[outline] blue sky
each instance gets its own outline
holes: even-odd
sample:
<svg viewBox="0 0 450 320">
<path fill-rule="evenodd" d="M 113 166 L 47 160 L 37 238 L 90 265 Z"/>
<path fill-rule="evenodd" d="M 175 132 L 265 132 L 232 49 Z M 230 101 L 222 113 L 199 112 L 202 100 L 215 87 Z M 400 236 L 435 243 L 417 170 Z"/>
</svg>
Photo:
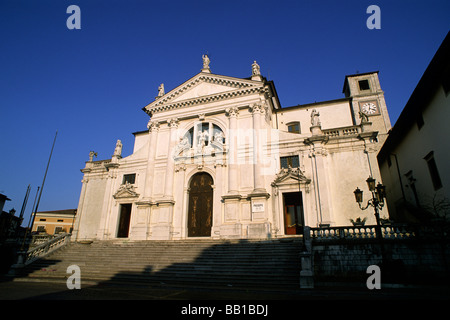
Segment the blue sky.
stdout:
<svg viewBox="0 0 450 320">
<path fill-rule="evenodd" d="M 159 83 L 164 83 L 167 92 L 199 72 L 202 66 L 201 54 L 210 53 L 212 73 L 236 77 L 251 76 L 251 64 L 255 59 L 261 67 L 261 74 L 274 81 L 282 107 L 341 98 L 345 75 L 378 70 L 392 123 L 396 120 L 431 59 L 449 30 L 450 1 L 338 1 L 232 0 L 148 1 L 138 0 L 28 0 L 0 0 L 0 136 L 2 144 L 0 162 L 0 191 L 12 200 L 6 203 L 4 210 L 14 209 L 20 211 L 28 184 L 32 187 L 23 225 L 27 225 L 37 187 L 41 185 L 56 130 L 58 135 L 38 211 L 76 208 L 81 190 L 82 169 L 91 149 L 98 153 L 98 160 L 111 158 L 117 138 L 123 141 L 123 157 L 132 153 L 134 140 L 132 132 L 145 130 L 149 117 L 140 109 L 155 99 Z M 81 8 L 81 30 L 69 30 L 66 25 L 68 6 L 75 4 Z M 381 30 L 366 28 L 367 7 L 374 4 L 381 8 Z"/>
</svg>

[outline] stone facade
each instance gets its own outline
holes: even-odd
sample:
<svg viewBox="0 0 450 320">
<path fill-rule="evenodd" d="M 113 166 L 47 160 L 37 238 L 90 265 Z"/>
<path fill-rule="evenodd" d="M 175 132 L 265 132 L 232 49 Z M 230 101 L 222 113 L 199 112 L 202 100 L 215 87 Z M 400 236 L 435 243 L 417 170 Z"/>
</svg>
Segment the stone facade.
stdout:
<svg viewBox="0 0 450 320">
<path fill-rule="evenodd" d="M 377 72 L 345 76 L 344 98 L 335 100 L 282 108 L 273 82 L 263 77 L 256 61 L 249 69 L 250 78 L 237 78 L 210 73 L 209 58 L 204 56 L 202 71 L 166 94 L 161 84 L 156 99 L 142 109 L 149 115 L 148 130 L 136 132 L 134 149 L 131 155 L 122 158 L 120 140 L 111 159 L 93 162 L 93 152 L 83 171 L 84 175 L 73 240 L 88 239 L 173 240 L 192 237 L 229 238 L 268 238 L 299 234 L 304 226 L 335 225 L 348 225 L 350 220 L 362 216 L 367 217 L 367 224 L 376 222 L 372 213 L 361 211 L 354 199 L 353 190 L 357 187 L 365 190 L 365 180 L 371 175 L 380 182 L 376 155 L 390 128 L 390 123 Z"/>
<path fill-rule="evenodd" d="M 378 155 L 378 159 L 382 177 L 387 189 L 387 198 L 391 217 L 397 221 L 426 223 L 434 218 L 450 219 L 450 169 L 448 165 L 450 161 L 450 144 L 447 138 L 449 134 L 448 120 L 450 116 L 450 62 L 448 58 L 450 54 L 450 34 L 448 34 L 430 62 L 395 124 L 389 136 Z"/>
</svg>

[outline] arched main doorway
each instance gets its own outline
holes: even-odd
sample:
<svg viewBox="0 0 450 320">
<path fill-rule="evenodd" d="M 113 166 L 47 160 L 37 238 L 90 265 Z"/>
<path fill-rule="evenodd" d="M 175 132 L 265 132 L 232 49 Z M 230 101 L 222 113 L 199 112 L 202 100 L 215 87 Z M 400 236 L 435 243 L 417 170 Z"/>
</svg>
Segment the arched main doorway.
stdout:
<svg viewBox="0 0 450 320">
<path fill-rule="evenodd" d="M 213 178 L 207 173 L 201 172 L 195 174 L 192 178 L 190 183 L 188 213 L 188 237 L 207 237 L 211 236 L 212 219 L 213 209 Z"/>
</svg>

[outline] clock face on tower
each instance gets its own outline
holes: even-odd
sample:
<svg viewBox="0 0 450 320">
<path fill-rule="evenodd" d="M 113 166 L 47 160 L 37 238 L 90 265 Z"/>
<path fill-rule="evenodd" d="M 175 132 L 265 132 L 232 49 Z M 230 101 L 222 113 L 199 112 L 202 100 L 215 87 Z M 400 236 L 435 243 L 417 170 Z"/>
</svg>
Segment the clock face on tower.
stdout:
<svg viewBox="0 0 450 320">
<path fill-rule="evenodd" d="M 362 102 L 361 104 L 361 108 L 362 112 L 368 115 L 373 115 L 378 113 L 378 108 L 376 102 Z"/>
</svg>

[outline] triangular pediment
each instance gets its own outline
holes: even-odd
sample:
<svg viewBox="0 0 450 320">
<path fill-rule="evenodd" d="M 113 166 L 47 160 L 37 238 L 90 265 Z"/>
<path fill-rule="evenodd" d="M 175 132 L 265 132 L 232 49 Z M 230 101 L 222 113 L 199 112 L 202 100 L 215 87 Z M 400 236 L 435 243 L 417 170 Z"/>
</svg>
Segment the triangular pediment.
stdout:
<svg viewBox="0 0 450 320">
<path fill-rule="evenodd" d="M 113 194 L 114 199 L 127 198 L 134 198 L 139 197 L 139 193 L 138 195 L 134 190 L 134 186 L 128 183 L 121 185 L 114 195 Z"/>
<path fill-rule="evenodd" d="M 248 93 L 259 92 L 264 86 L 263 82 L 245 79 L 231 77 L 201 72 L 174 89 L 159 97 L 153 102 L 142 109 L 147 112 L 159 111 L 163 109 L 197 104 L 212 101 L 226 99 L 231 97 Z"/>
<path fill-rule="evenodd" d="M 306 177 L 302 171 L 298 168 L 284 168 L 280 170 L 280 171 L 276 176 L 276 177 L 272 184 L 277 186 L 282 185 L 296 183 L 296 184 L 301 183 L 309 184 L 312 181 Z"/>
<path fill-rule="evenodd" d="M 239 88 L 222 84 L 218 84 L 210 82 L 205 82 L 201 81 L 196 84 L 195 83 L 186 90 L 187 91 L 177 93 L 173 99 L 170 99 L 170 102 L 175 102 L 192 99 L 210 95 L 218 94 L 235 90 Z"/>
</svg>

